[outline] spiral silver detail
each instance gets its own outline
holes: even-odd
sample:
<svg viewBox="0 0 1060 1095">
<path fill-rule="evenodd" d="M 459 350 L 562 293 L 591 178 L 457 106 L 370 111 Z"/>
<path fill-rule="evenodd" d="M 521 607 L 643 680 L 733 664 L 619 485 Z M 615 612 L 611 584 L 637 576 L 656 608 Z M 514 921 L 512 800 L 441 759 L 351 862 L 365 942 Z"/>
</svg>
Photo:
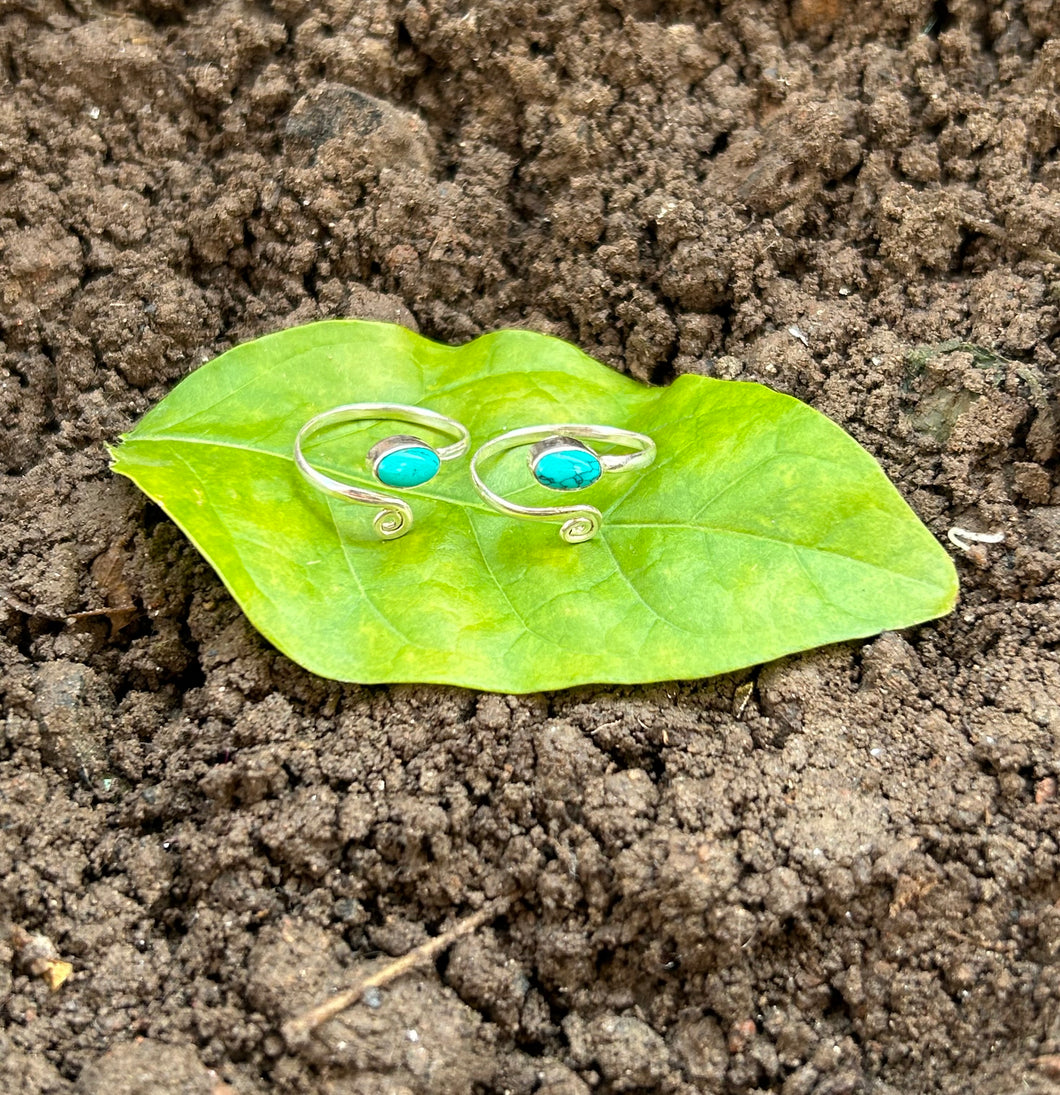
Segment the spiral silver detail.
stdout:
<svg viewBox="0 0 1060 1095">
<path fill-rule="evenodd" d="M 574 544 L 585 542 L 594 537 L 600 526 L 601 520 L 595 508 L 591 513 L 584 513 L 569 519 L 561 525 L 560 534 L 561 538 L 567 543 Z"/>
<path fill-rule="evenodd" d="M 387 540 L 397 539 L 411 530 L 413 519 L 410 508 L 402 503 L 400 508 L 396 506 L 382 508 L 374 516 L 372 524 L 373 528 L 380 539 Z"/>
</svg>

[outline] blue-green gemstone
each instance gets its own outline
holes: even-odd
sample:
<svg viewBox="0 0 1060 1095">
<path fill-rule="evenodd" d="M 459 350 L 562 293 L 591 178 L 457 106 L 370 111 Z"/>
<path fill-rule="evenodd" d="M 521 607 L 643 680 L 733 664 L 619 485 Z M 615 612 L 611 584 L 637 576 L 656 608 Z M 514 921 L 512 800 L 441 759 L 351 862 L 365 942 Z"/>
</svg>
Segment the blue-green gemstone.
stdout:
<svg viewBox="0 0 1060 1095">
<path fill-rule="evenodd" d="M 425 446 L 409 446 L 396 449 L 383 456 L 375 466 L 375 475 L 384 485 L 396 488 L 408 488 L 420 485 L 430 480 L 438 472 L 440 465 L 440 458 L 434 450 Z"/>
<path fill-rule="evenodd" d="M 541 455 L 533 467 L 533 473 L 538 482 L 551 489 L 565 491 L 577 490 L 591 485 L 599 479 L 602 473 L 602 469 L 599 459 L 591 452 L 578 449 L 564 449 L 547 452 Z"/>
</svg>

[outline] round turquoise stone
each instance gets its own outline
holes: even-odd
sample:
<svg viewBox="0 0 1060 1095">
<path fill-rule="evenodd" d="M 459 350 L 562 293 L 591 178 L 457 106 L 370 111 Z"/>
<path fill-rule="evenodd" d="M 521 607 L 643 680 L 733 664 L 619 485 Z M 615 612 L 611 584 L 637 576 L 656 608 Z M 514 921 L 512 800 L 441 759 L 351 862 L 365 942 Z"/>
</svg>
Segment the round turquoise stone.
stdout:
<svg viewBox="0 0 1060 1095">
<path fill-rule="evenodd" d="M 440 458 L 434 450 L 426 446 L 409 446 L 396 449 L 383 456 L 376 465 L 375 470 L 376 477 L 385 485 L 396 488 L 408 488 L 420 485 L 430 480 L 438 472 L 440 465 Z"/>
<path fill-rule="evenodd" d="M 561 449 L 547 452 L 541 455 L 533 466 L 533 473 L 538 482 L 551 490 L 570 491 L 585 488 L 596 482 L 602 474 L 602 469 L 599 459 L 591 452 L 579 449 Z"/>
</svg>

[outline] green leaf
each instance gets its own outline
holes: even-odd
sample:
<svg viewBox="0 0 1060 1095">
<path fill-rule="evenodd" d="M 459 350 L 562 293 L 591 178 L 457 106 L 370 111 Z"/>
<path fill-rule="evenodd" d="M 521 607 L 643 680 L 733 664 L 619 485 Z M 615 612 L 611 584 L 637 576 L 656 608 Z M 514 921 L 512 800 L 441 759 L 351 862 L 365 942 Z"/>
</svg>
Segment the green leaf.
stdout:
<svg viewBox="0 0 1060 1095">
<path fill-rule="evenodd" d="M 958 588 L 953 562 L 888 481 L 877 463 L 842 430 L 806 405 L 757 385 L 683 376 L 667 389 L 647 388 L 608 369 L 560 340 L 514 329 L 486 335 L 460 348 L 435 344 L 399 326 L 356 321 L 327 321 L 285 331 L 230 350 L 186 378 L 123 439 L 112 465 L 163 507 L 213 566 L 257 630 L 295 661 L 321 676 L 361 682 L 435 682 L 508 692 L 550 689 L 590 682 L 637 682 L 713 675 L 815 646 L 910 625 L 951 611 Z M 401 493 L 413 508 L 415 525 L 404 538 L 383 543 L 371 533 L 372 507 L 329 498 L 301 480 L 291 457 L 295 434 L 311 416 L 336 404 L 371 401 L 414 403 L 459 419 L 470 428 L 473 447 L 510 428 L 555 422 L 608 424 L 647 433 L 657 441 L 658 458 L 647 470 L 604 476 L 595 486 L 561 501 L 587 501 L 603 511 L 603 526 L 594 540 L 575 546 L 561 542 L 557 525 L 517 521 L 493 511 L 472 488 L 465 458 L 445 464 L 432 482 Z M 372 489 L 363 456 L 374 441 L 409 427 L 385 422 L 342 425 L 312 441 L 311 460 L 326 473 Z M 499 457 L 485 472 L 492 488 L 527 505 L 555 505 L 556 496 L 532 484 L 522 448 Z"/>
</svg>

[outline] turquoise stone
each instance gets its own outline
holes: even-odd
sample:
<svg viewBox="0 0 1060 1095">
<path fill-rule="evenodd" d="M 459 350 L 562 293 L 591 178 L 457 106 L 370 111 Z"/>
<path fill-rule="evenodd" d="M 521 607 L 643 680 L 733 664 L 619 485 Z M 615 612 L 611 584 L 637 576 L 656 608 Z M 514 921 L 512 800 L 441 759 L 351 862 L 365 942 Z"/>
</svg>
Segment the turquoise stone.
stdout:
<svg viewBox="0 0 1060 1095">
<path fill-rule="evenodd" d="M 433 449 L 422 445 L 397 448 L 383 456 L 375 466 L 375 475 L 384 485 L 396 488 L 408 488 L 420 485 L 430 480 L 438 472 L 440 465 L 440 458 Z"/>
<path fill-rule="evenodd" d="M 590 486 L 600 478 L 602 469 L 599 459 L 591 452 L 580 449 L 560 449 L 543 453 L 536 462 L 533 468 L 533 473 L 538 482 L 551 490 L 570 491 Z"/>
</svg>

